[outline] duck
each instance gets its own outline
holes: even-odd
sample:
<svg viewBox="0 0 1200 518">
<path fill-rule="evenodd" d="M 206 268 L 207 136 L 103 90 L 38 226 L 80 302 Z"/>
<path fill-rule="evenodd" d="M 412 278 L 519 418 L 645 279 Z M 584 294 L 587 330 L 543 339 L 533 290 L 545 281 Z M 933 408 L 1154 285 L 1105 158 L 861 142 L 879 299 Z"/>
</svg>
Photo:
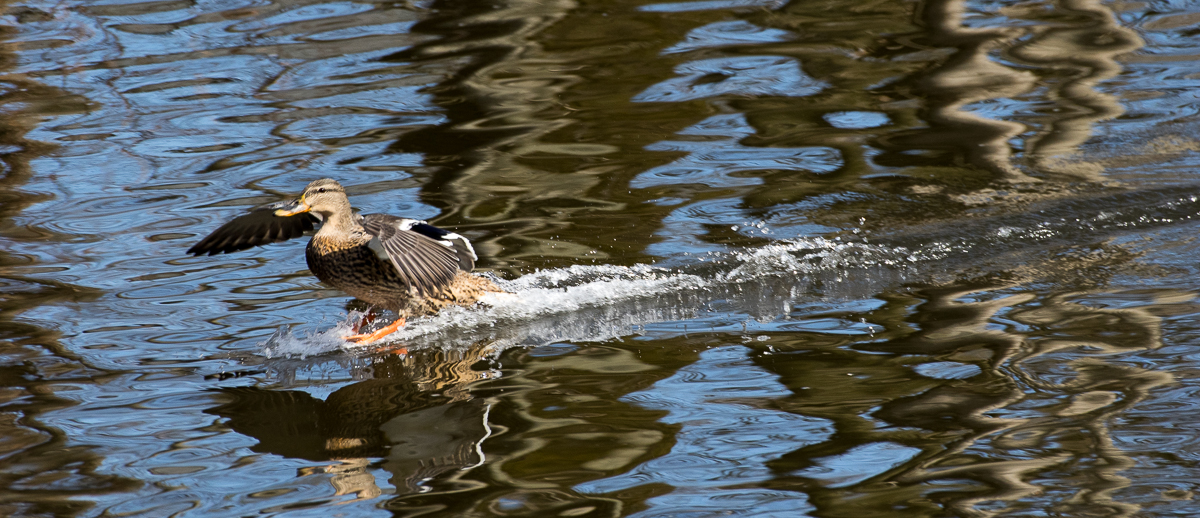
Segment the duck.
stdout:
<svg viewBox="0 0 1200 518">
<path fill-rule="evenodd" d="M 309 183 L 297 199 L 261 206 L 222 225 L 186 251 L 194 256 L 230 253 L 299 237 L 316 230 L 306 248 L 305 259 L 311 273 L 322 282 L 372 306 L 372 310 L 352 334 L 342 338 L 357 345 L 371 344 L 399 330 L 410 317 L 433 315 L 448 306 L 472 306 L 488 293 L 505 293 L 492 280 L 471 273 L 478 258 L 469 240 L 458 234 L 431 225 L 426 221 L 383 214 L 361 214 L 352 209 L 344 187 L 334 179 L 324 178 Z M 374 332 L 358 333 L 359 328 L 368 322 L 376 308 L 394 311 L 398 316 L 392 323 Z"/>
</svg>

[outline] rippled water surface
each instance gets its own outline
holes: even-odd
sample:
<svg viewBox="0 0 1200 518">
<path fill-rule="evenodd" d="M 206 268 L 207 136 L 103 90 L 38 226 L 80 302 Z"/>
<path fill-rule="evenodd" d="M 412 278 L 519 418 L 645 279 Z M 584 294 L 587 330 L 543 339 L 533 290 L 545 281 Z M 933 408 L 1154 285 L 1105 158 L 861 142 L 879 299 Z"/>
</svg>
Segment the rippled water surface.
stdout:
<svg viewBox="0 0 1200 518">
<path fill-rule="evenodd" d="M 735 0 L 599 2 L 595 1 L 47 0 L 0 2 L 0 514 L 7 516 L 567 516 L 707 517 L 1194 516 L 1199 511 L 1200 267 L 1199 4 L 1180 1 Z M 426 219 L 473 239 L 482 271 L 512 293 L 410 322 L 390 344 L 348 349 L 341 338 L 365 307 L 310 276 L 298 241 L 199 259 L 184 254 L 199 238 L 252 206 L 287 199 L 321 176 L 340 179 L 358 208 Z"/>
</svg>

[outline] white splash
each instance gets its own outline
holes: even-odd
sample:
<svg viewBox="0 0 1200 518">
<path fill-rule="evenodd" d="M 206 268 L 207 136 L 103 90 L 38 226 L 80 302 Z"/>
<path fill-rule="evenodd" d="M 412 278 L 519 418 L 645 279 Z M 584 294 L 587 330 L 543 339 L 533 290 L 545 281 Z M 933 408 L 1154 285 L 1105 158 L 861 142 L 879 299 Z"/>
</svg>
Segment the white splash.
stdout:
<svg viewBox="0 0 1200 518">
<path fill-rule="evenodd" d="M 258 344 L 264 356 L 268 358 L 285 357 L 296 357 L 303 358 L 307 356 L 323 354 L 344 348 L 347 343 L 343 337 L 352 334 L 355 324 L 362 318 L 362 313 L 352 311 L 346 318 L 338 322 L 332 327 L 321 330 L 309 331 L 299 335 L 293 332 L 291 326 L 285 326 L 280 328 L 265 341 Z"/>
<path fill-rule="evenodd" d="M 410 346 L 460 347 L 483 341 L 496 342 L 498 346 L 537 345 L 565 341 L 597 341 L 631 335 L 646 324 L 693 319 L 712 301 L 754 297 L 795 296 L 795 284 L 815 275 L 832 274 L 840 281 L 845 270 L 873 266 L 897 267 L 920 260 L 918 255 L 906 249 L 821 238 L 806 238 L 779 242 L 754 249 L 727 253 L 711 253 L 671 268 L 641 264 L 628 267 L 609 265 L 580 265 L 534 272 L 512 280 L 495 280 L 508 293 L 487 295 L 474 307 L 449 307 L 435 316 L 411 319 L 406 326 L 386 339 L 388 343 L 400 342 Z M 362 349 L 341 339 L 361 316 L 353 313 L 333 328 L 302 337 L 293 335 L 290 330 L 281 330 L 262 345 L 265 355 L 316 355 L 339 349 Z M 773 300 L 769 304 L 772 308 L 787 307 Z M 775 290 L 781 282 L 791 289 Z"/>
</svg>

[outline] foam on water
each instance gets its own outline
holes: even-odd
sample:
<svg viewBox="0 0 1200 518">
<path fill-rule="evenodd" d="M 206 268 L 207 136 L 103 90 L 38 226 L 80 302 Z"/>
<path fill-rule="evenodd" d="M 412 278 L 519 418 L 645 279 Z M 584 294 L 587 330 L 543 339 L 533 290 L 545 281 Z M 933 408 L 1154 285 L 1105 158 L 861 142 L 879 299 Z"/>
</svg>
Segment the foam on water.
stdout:
<svg viewBox="0 0 1200 518">
<path fill-rule="evenodd" d="M 347 344 L 343 337 L 354 333 L 354 325 L 363 317 L 362 313 L 352 311 L 346 318 L 325 329 L 308 331 L 298 334 L 289 326 L 281 327 L 265 341 L 258 344 L 264 356 L 268 358 L 281 357 L 303 357 L 322 354 L 341 349 Z"/>
<path fill-rule="evenodd" d="M 768 297 L 771 308 L 780 308 L 776 295 L 763 295 L 763 287 L 769 285 L 786 298 L 805 292 L 794 287 L 814 275 L 834 273 L 837 281 L 844 270 L 877 266 L 894 268 L 922 260 L 924 255 L 907 249 L 822 238 L 805 238 L 778 242 L 751 250 L 697 255 L 670 267 L 641 264 L 632 266 L 584 265 L 537 271 L 512 280 L 495 279 L 507 293 L 487 295 L 474 307 L 449 307 L 435 316 L 410 319 L 408 325 L 386 339 L 387 344 L 399 342 L 411 347 L 463 347 L 486 340 L 500 347 L 540 345 L 564 341 L 599 341 L 634 334 L 646 324 L 693 319 L 714 301 L 721 300 L 753 305 L 755 297 Z M 260 345 L 267 356 L 301 356 L 322 354 L 340 349 L 363 350 L 339 338 L 348 334 L 361 315 L 352 314 L 331 329 L 298 336 L 285 328 Z"/>
</svg>

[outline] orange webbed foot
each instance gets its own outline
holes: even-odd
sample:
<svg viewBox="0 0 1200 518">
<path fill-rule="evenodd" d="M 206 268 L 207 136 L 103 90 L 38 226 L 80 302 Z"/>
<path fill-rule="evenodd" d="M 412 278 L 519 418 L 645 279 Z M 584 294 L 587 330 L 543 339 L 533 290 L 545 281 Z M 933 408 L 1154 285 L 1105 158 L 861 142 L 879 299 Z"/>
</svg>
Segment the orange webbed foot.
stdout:
<svg viewBox="0 0 1200 518">
<path fill-rule="evenodd" d="M 357 334 L 343 337 L 348 341 L 360 346 L 368 345 L 398 330 L 406 324 L 405 318 L 399 318 L 391 324 L 372 333 Z"/>
</svg>

